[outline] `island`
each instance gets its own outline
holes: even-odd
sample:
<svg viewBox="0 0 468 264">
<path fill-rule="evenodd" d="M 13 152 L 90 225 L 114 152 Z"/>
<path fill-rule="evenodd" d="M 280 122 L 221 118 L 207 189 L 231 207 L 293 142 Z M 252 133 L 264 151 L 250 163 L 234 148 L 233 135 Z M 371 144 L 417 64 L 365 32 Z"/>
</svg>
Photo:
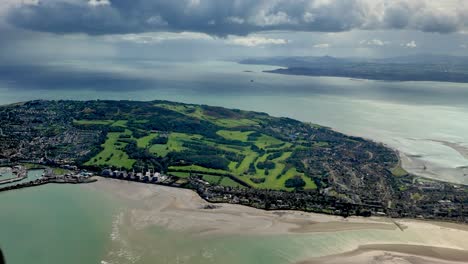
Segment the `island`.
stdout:
<svg viewBox="0 0 468 264">
<path fill-rule="evenodd" d="M 282 117 L 273 117 L 265 113 L 247 111 L 203 105 L 187 104 L 165 101 L 113 101 L 105 100 L 83 101 L 51 101 L 37 100 L 0 106 L 0 163 L 4 166 L 19 166 L 18 170 L 31 165 L 41 166 L 49 172 L 47 177 L 39 179 L 37 183 L 87 183 L 95 180 L 91 175 L 192 189 L 208 202 L 241 204 L 267 210 L 289 209 L 345 216 L 382 216 L 404 218 L 432 219 L 461 222 L 468 222 L 468 187 L 427 179 L 409 174 L 401 167 L 398 153 L 382 144 L 358 137 L 344 135 L 329 128 Z M 35 185 L 21 184 L 2 188 L 0 183 L 0 190 L 11 190 Z"/>
</svg>

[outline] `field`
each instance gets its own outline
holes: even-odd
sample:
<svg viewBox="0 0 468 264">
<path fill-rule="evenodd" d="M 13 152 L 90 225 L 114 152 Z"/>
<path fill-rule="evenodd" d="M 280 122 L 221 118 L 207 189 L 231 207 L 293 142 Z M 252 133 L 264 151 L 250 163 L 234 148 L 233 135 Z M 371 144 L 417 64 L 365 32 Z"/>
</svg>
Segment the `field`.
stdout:
<svg viewBox="0 0 468 264">
<path fill-rule="evenodd" d="M 293 153 L 303 147 L 262 132 L 259 127 L 262 122 L 268 121 L 270 117 L 260 113 L 253 116 L 249 113 L 238 110 L 230 110 L 200 106 L 166 103 L 160 103 L 153 106 L 175 115 L 174 119 L 188 118 L 194 124 L 183 132 L 178 129 L 159 131 L 152 128 L 150 132 L 146 127 L 151 127 L 154 121 L 150 116 L 136 117 L 129 115 L 127 120 L 123 117 L 101 120 L 94 120 L 88 119 L 74 120 L 74 124 L 80 126 L 95 125 L 108 126 L 111 131 L 119 130 L 123 132 L 109 132 L 100 152 L 89 160 L 84 165 L 132 169 L 138 160 L 131 158 L 133 153 L 126 153 L 127 145 L 133 142 L 136 148 L 168 163 L 167 172 L 172 175 L 182 178 L 187 178 L 192 174 L 197 175 L 210 184 L 235 187 L 243 186 L 229 177 L 236 178 L 246 186 L 263 189 L 284 190 L 290 191 L 294 189 L 285 186 L 286 180 L 300 177 L 305 183 L 304 189 L 313 189 L 318 188 L 311 178 L 298 171 L 290 162 Z M 197 126 L 202 122 L 208 132 L 202 130 L 198 133 L 189 130 Z M 326 146 L 315 141 L 316 147 Z M 139 163 L 138 168 L 146 165 Z M 209 133 L 210 129 L 215 131 Z"/>
<path fill-rule="evenodd" d="M 101 165 L 112 166 L 116 168 L 120 168 L 131 169 L 135 161 L 129 158 L 128 154 L 123 150 L 127 144 L 119 140 L 122 135 L 129 135 L 131 131 L 127 131 L 123 133 L 115 132 L 111 132 L 107 134 L 107 139 L 103 145 L 102 144 L 103 150 L 84 165 Z"/>
<path fill-rule="evenodd" d="M 114 121 L 112 120 L 74 120 L 73 123 L 77 125 L 110 125 L 114 123 Z"/>
<path fill-rule="evenodd" d="M 217 117 L 206 114 L 203 109 L 197 106 L 186 105 L 172 104 L 158 104 L 159 107 L 163 107 L 186 115 L 208 121 L 213 123 L 222 127 L 231 128 L 241 127 L 248 126 L 256 126 L 260 123 L 255 120 L 244 118 L 227 118 Z"/>
<path fill-rule="evenodd" d="M 275 164 L 273 169 L 267 170 L 258 168 L 258 164 L 265 161 L 270 154 L 266 154 L 260 155 L 259 153 L 252 151 L 250 147 L 240 147 L 228 145 L 214 144 L 199 135 L 176 134 L 172 135 L 166 145 L 151 146 L 152 151 L 156 147 L 161 151 L 160 153 L 165 155 L 172 151 L 180 151 L 184 149 L 183 144 L 185 142 L 195 140 L 209 146 L 214 146 L 220 149 L 236 152 L 244 157 L 242 161 L 229 163 L 228 169 L 224 170 L 208 168 L 196 165 L 182 166 L 170 166 L 168 170 L 176 174 L 181 172 L 201 174 L 204 179 L 211 175 L 217 175 L 213 177 L 221 178 L 218 175 L 232 175 L 247 184 L 255 188 L 281 190 L 293 190 L 293 188 L 286 188 L 285 183 L 288 179 L 299 176 L 307 183 L 304 189 L 316 189 L 315 182 L 302 173 L 299 173 L 293 168 L 286 170 L 286 160 L 291 157 L 293 151 L 277 151 L 282 155 L 270 161 Z M 270 136 L 262 135 L 255 140 L 248 143 L 264 148 L 284 144 L 283 148 L 292 146 Z M 243 131 L 221 130 L 216 133 L 229 140 L 237 140 L 243 142 L 248 142 L 248 136 L 253 131 Z M 226 185 L 230 179 L 225 176 L 226 180 L 216 181 L 219 184 L 229 186 L 233 184 L 236 186 L 240 184 L 233 181 L 230 185 Z M 213 184 L 215 181 L 212 177 L 206 181 Z M 250 169 L 254 167 L 255 171 Z"/>
<path fill-rule="evenodd" d="M 151 135 L 145 136 L 141 138 L 137 139 L 137 146 L 140 148 L 147 148 L 150 144 L 150 143 L 157 135 L 156 133 L 152 133 Z"/>
<path fill-rule="evenodd" d="M 408 175 L 408 172 L 405 170 L 399 165 L 397 166 L 391 170 L 391 172 L 394 176 L 399 177 L 405 176 Z"/>
<path fill-rule="evenodd" d="M 243 132 L 239 131 L 225 130 L 221 130 L 217 132 L 217 134 L 227 139 L 234 140 L 238 140 L 244 142 L 246 142 L 248 138 L 249 134 L 254 133 L 251 131 Z"/>
<path fill-rule="evenodd" d="M 184 142 L 186 142 L 199 139 L 202 137 L 198 135 L 193 135 L 182 133 L 170 133 L 168 137 L 168 142 L 165 144 L 154 144 L 150 146 L 149 151 L 153 154 L 157 155 L 158 156 L 165 157 L 168 153 L 173 152 L 177 152 L 181 151 L 185 149 L 183 146 Z"/>
</svg>

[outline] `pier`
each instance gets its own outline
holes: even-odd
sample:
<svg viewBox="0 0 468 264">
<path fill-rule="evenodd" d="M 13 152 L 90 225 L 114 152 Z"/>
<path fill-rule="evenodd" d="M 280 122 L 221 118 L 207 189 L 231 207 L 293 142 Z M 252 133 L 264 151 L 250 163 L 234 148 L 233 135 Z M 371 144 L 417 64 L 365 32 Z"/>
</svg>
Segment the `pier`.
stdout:
<svg viewBox="0 0 468 264">
<path fill-rule="evenodd" d="M 32 180 L 27 182 L 15 184 L 15 185 L 2 186 L 2 184 L 10 183 L 23 180 L 27 178 L 27 174 L 28 170 L 22 166 L 16 166 L 12 169 L 17 176 L 18 177 L 0 182 L 0 192 L 25 188 L 30 187 L 38 186 L 52 183 L 61 184 L 81 184 L 90 183 L 98 180 L 89 176 L 89 175 L 85 176 L 81 173 L 74 174 L 60 175 L 55 175 L 50 168 L 46 169 L 42 177 L 38 179 Z"/>
<path fill-rule="evenodd" d="M 27 178 L 27 171 L 24 167 L 20 166 L 16 166 L 12 168 L 12 172 L 15 176 L 16 177 L 7 179 L 3 180 L 0 180 L 0 187 L 1 185 L 2 184 L 12 183 L 15 182 L 20 181 Z"/>
</svg>

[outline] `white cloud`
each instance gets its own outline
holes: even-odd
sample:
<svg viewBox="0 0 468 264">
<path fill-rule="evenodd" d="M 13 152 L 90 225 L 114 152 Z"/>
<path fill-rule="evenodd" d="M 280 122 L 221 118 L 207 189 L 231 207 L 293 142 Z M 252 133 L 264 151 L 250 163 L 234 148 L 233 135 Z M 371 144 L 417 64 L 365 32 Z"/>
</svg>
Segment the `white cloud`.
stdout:
<svg viewBox="0 0 468 264">
<path fill-rule="evenodd" d="M 229 17 L 227 17 L 226 20 L 227 21 L 230 23 L 235 24 L 244 24 L 245 20 L 239 17 L 233 16 Z"/>
<path fill-rule="evenodd" d="M 146 20 L 147 24 L 154 26 L 166 26 L 168 25 L 167 21 L 164 20 L 161 16 L 157 15 L 153 16 L 150 17 L 150 18 Z"/>
<path fill-rule="evenodd" d="M 254 25 L 263 27 L 268 26 L 287 25 L 296 24 L 297 22 L 295 19 L 290 17 L 286 12 L 280 11 L 279 11 L 275 13 L 270 13 L 266 10 L 261 10 L 250 20 L 253 20 Z"/>
<path fill-rule="evenodd" d="M 89 0 L 88 3 L 89 5 L 94 6 L 101 6 L 110 5 L 110 4 L 109 0 Z"/>
<path fill-rule="evenodd" d="M 315 19 L 315 15 L 309 12 L 305 12 L 303 16 L 303 18 L 304 22 L 309 23 L 310 23 L 314 22 L 316 18 Z"/>
<path fill-rule="evenodd" d="M 155 44 L 160 43 L 165 41 L 182 40 L 211 40 L 214 38 L 204 33 L 183 32 L 179 33 L 165 32 L 158 33 L 148 33 L 132 34 L 112 35 L 103 38 L 106 40 L 112 42 L 124 41 L 131 42 L 139 44 Z"/>
<path fill-rule="evenodd" d="M 187 4 L 189 8 L 190 7 L 196 7 L 200 5 L 201 1 L 202 0 L 188 0 Z"/>
<path fill-rule="evenodd" d="M 330 44 L 326 43 L 319 43 L 321 44 L 316 44 L 312 46 L 315 48 L 330 48 L 331 46 Z"/>
<path fill-rule="evenodd" d="M 229 36 L 227 40 L 226 41 L 228 44 L 235 45 L 250 47 L 262 46 L 269 45 L 284 45 L 288 43 L 288 40 L 279 38 L 268 38 L 256 36 L 239 37 Z"/>
<path fill-rule="evenodd" d="M 468 45 L 466 44 L 462 44 L 461 43 L 460 48 L 467 49 L 468 47 Z"/>
<path fill-rule="evenodd" d="M 383 41 L 379 39 L 372 39 L 370 40 L 364 40 L 360 41 L 360 45 L 375 46 L 385 46 L 390 44 L 390 42 L 388 41 Z"/>
<path fill-rule="evenodd" d="M 417 45 L 416 41 L 412 40 L 414 41 L 411 41 L 405 44 L 402 44 L 403 47 L 410 48 L 417 48 L 418 45 Z"/>
<path fill-rule="evenodd" d="M 0 15 L 7 13 L 7 11 L 11 8 L 19 7 L 19 6 L 23 5 L 38 4 L 39 0 L 0 0 Z"/>
</svg>

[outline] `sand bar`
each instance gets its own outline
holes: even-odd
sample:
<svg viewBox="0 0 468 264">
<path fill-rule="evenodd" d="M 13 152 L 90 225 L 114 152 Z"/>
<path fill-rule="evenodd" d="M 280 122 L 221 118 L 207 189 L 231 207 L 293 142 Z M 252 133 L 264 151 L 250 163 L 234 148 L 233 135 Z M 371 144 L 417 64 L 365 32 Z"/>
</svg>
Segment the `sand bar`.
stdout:
<svg viewBox="0 0 468 264">
<path fill-rule="evenodd" d="M 361 246 L 356 250 L 338 255 L 328 256 L 302 262 L 299 264 L 370 264 L 374 263 L 385 264 L 454 264 L 467 263 L 468 257 L 468 251 L 458 250 L 446 248 L 409 245 L 387 244 L 383 244 L 381 245 L 369 245 Z"/>
</svg>

